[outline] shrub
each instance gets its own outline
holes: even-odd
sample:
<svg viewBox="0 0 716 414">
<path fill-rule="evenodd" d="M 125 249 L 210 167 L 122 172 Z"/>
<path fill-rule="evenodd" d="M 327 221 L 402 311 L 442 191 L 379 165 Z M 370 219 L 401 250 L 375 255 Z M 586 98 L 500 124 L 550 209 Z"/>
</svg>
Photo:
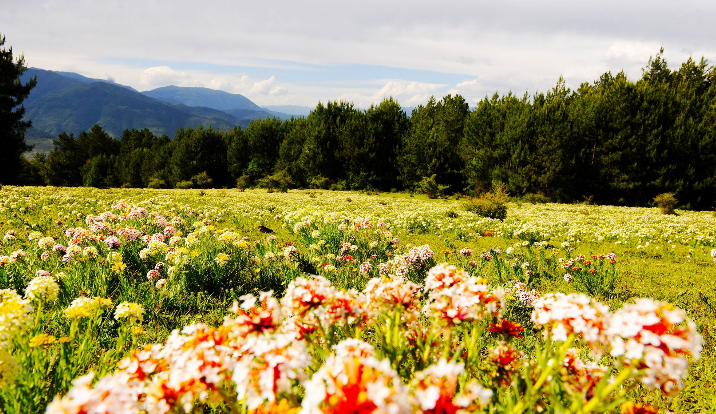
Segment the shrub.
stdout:
<svg viewBox="0 0 716 414">
<path fill-rule="evenodd" d="M 523 200 L 532 204 L 541 204 L 548 203 L 550 202 L 549 198 L 544 195 L 540 193 L 529 193 L 524 196 Z"/>
<path fill-rule="evenodd" d="M 178 189 L 189 189 L 194 188 L 194 182 L 187 180 L 188 181 L 183 181 L 177 182 L 176 187 Z"/>
<path fill-rule="evenodd" d="M 497 200 L 488 194 L 487 192 L 485 195 L 478 197 L 469 199 L 463 202 L 463 208 L 467 211 L 472 212 L 481 216 L 495 219 L 504 220 L 507 214 L 507 207 L 505 203 Z"/>
<path fill-rule="evenodd" d="M 259 180 L 259 186 L 267 189 L 271 192 L 275 190 L 282 192 L 287 192 L 290 186 L 294 184 L 289 174 L 284 169 L 272 175 L 267 176 Z"/>
<path fill-rule="evenodd" d="M 436 175 L 434 174 L 429 177 L 423 177 L 421 181 L 417 185 L 417 190 L 422 193 L 427 195 L 429 199 L 433 199 L 442 196 L 444 192 L 449 186 L 439 184 L 435 181 Z"/>
<path fill-rule="evenodd" d="M 676 214 L 675 209 L 678 202 L 673 193 L 664 193 L 657 195 L 654 199 L 654 201 L 663 214 Z"/>
<path fill-rule="evenodd" d="M 244 174 L 237 179 L 236 188 L 242 191 L 246 189 L 251 188 L 254 184 L 254 183 L 252 179 L 249 175 Z"/>
<path fill-rule="evenodd" d="M 317 176 L 312 177 L 309 182 L 309 188 L 314 189 L 327 189 L 330 185 L 330 181 L 328 178 L 321 175 L 317 175 Z"/>
<path fill-rule="evenodd" d="M 493 190 L 478 197 L 472 198 L 467 200 L 462 204 L 464 209 L 484 217 L 502 220 L 506 219 L 507 211 L 507 204 L 510 200 L 509 194 L 508 194 L 504 185 L 498 181 L 493 184 Z"/>
<path fill-rule="evenodd" d="M 152 189 L 156 189 L 165 188 L 166 186 L 166 182 L 162 179 L 154 177 L 152 178 L 150 178 L 150 179 L 147 186 Z"/>
<path fill-rule="evenodd" d="M 206 171 L 196 175 L 191 178 L 191 181 L 194 182 L 197 187 L 202 188 L 206 188 L 210 187 L 213 183 L 213 181 L 210 177 Z"/>
</svg>

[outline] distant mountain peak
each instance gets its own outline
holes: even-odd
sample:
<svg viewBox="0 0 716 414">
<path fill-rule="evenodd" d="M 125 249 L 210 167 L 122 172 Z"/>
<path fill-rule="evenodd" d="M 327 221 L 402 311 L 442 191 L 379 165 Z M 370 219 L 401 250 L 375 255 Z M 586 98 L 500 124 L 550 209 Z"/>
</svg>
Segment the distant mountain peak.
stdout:
<svg viewBox="0 0 716 414">
<path fill-rule="evenodd" d="M 203 107 L 215 109 L 223 111 L 234 110 L 245 110 L 262 111 L 261 107 L 242 95 L 201 87 L 190 87 L 166 86 L 143 92 L 142 93 L 146 96 L 173 104 L 181 104 L 192 107 Z"/>
</svg>

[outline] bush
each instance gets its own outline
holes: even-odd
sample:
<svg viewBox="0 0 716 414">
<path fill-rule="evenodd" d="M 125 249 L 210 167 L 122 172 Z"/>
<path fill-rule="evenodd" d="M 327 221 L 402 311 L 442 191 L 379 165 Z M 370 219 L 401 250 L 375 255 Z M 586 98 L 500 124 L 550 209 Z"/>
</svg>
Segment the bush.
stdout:
<svg viewBox="0 0 716 414">
<path fill-rule="evenodd" d="M 207 172 L 203 172 L 201 173 L 196 175 L 191 178 L 191 181 L 194 182 L 197 187 L 202 188 L 206 188 L 210 187 L 213 183 L 213 181 L 210 177 Z"/>
<path fill-rule="evenodd" d="M 544 195 L 540 193 L 529 193 L 524 196 L 523 201 L 528 202 L 532 204 L 541 204 L 548 203 L 550 202 L 549 198 Z"/>
<path fill-rule="evenodd" d="M 507 214 L 507 207 L 505 203 L 498 201 L 491 197 L 487 196 L 488 193 L 483 196 L 466 200 L 463 204 L 463 208 L 467 211 L 472 212 L 481 216 L 495 219 L 504 220 Z"/>
<path fill-rule="evenodd" d="M 434 174 L 429 177 L 423 177 L 421 181 L 417 185 L 417 190 L 422 193 L 427 195 L 431 199 L 441 197 L 448 186 L 444 185 L 440 185 L 435 181 L 436 175 Z"/>
<path fill-rule="evenodd" d="M 159 178 L 153 177 L 154 178 L 150 178 L 150 179 L 147 186 L 152 189 L 156 189 L 165 188 L 167 183 L 163 180 Z"/>
<path fill-rule="evenodd" d="M 293 181 L 287 171 L 283 170 L 271 175 L 267 176 L 259 180 L 259 186 L 268 189 L 270 193 L 275 190 L 286 193 L 288 191 L 289 187 L 293 185 Z"/>
<path fill-rule="evenodd" d="M 195 185 L 193 181 L 187 180 L 188 181 L 183 181 L 177 182 L 176 187 L 178 189 L 189 189 L 194 188 Z"/>
<path fill-rule="evenodd" d="M 249 175 L 244 174 L 237 179 L 236 188 L 242 191 L 246 189 L 251 188 L 254 184 L 254 183 L 252 179 Z"/>
<path fill-rule="evenodd" d="M 314 189 L 328 189 L 330 185 L 330 181 L 328 178 L 321 175 L 318 175 L 311 178 L 309 184 L 309 188 Z"/>
<path fill-rule="evenodd" d="M 654 199 L 654 201 L 663 214 L 676 214 L 675 209 L 678 202 L 673 193 L 664 193 L 657 195 Z"/>
<path fill-rule="evenodd" d="M 467 200 L 462 204 L 464 209 L 484 217 L 502 220 L 506 219 L 507 211 L 507 203 L 511 200 L 503 184 L 498 182 L 493 184 L 493 190 L 478 197 L 472 198 Z"/>
</svg>

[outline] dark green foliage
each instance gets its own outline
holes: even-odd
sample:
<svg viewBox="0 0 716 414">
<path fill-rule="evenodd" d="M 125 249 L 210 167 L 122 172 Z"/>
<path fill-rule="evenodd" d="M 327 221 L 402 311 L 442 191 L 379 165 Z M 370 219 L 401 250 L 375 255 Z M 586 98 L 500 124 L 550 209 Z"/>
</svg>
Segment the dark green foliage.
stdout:
<svg viewBox="0 0 716 414">
<path fill-rule="evenodd" d="M 421 181 L 416 185 L 416 189 L 427 196 L 432 199 L 440 197 L 443 195 L 448 186 L 438 184 L 435 180 L 437 174 L 434 174 L 429 177 L 423 177 Z"/>
<path fill-rule="evenodd" d="M 404 136 L 398 162 L 398 167 L 403 185 L 408 188 L 415 186 L 423 177 L 429 177 L 435 174 L 436 180 L 445 184 L 453 191 L 457 191 L 463 187 L 463 161 L 460 154 L 460 144 L 463 138 L 463 132 L 469 113 L 469 108 L 463 97 L 459 95 L 454 96 L 448 95 L 438 102 L 432 97 L 425 106 L 420 106 L 413 110 L 408 131 Z"/>
<path fill-rule="evenodd" d="M 31 149 L 26 143 L 24 136 L 25 130 L 31 126 L 31 122 L 22 119 L 26 110 L 22 104 L 36 84 L 36 78 L 32 78 L 23 84 L 20 77 L 27 70 L 22 54 L 14 61 L 12 47 L 6 49 L 2 47 L 5 43 L 5 37 L 0 33 L 0 144 L 3 148 L 0 152 L 0 184 L 15 184 L 19 182 L 19 176 L 26 165 L 22 159 L 22 153 Z"/>
<path fill-rule="evenodd" d="M 267 176 L 258 181 L 258 185 L 271 191 L 276 190 L 282 192 L 287 192 L 289 188 L 294 184 L 289 174 L 284 170 L 283 170 L 271 175 Z"/>
<path fill-rule="evenodd" d="M 388 99 L 364 111 L 345 101 L 320 104 L 305 118 L 255 120 L 244 129 L 236 127 L 224 132 L 211 128 L 180 128 L 172 141 L 166 136 L 157 137 L 150 129 L 123 131 L 118 144 L 98 126 L 76 136 L 60 133 L 49 156 L 22 165 L 23 182 L 36 182 L 39 175 L 47 184 L 139 187 L 156 186 L 230 187 L 248 188 L 257 184 L 271 189 L 310 188 L 345 190 L 407 190 L 425 193 L 432 197 L 463 192 L 475 195 L 490 191 L 496 181 L 504 184 L 503 190 L 527 202 L 572 202 L 585 200 L 602 204 L 652 205 L 654 194 L 673 193 L 687 209 L 713 209 L 716 205 L 716 68 L 689 58 L 677 71 L 669 69 L 661 52 L 649 61 L 640 79 L 631 82 L 624 73 L 605 73 L 592 83 L 585 83 L 572 91 L 560 77 L 555 87 L 545 93 L 485 97 L 471 112 L 463 97 L 450 95 L 415 108 L 410 119 L 395 100 Z M 211 181 L 200 184 L 191 179 L 204 172 Z M 75 82 L 56 74 L 55 82 Z M 105 83 L 97 87 L 119 87 Z"/>
</svg>

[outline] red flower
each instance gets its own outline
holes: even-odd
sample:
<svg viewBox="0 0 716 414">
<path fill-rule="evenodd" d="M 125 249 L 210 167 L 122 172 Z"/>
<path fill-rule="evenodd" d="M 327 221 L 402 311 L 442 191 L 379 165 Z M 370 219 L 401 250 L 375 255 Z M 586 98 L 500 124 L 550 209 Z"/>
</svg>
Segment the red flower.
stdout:
<svg viewBox="0 0 716 414">
<path fill-rule="evenodd" d="M 519 338 L 524 338 L 521 334 L 524 330 L 521 324 L 510 321 L 507 319 L 503 319 L 497 323 L 490 323 L 488 330 L 495 333 L 502 334 Z"/>
</svg>

